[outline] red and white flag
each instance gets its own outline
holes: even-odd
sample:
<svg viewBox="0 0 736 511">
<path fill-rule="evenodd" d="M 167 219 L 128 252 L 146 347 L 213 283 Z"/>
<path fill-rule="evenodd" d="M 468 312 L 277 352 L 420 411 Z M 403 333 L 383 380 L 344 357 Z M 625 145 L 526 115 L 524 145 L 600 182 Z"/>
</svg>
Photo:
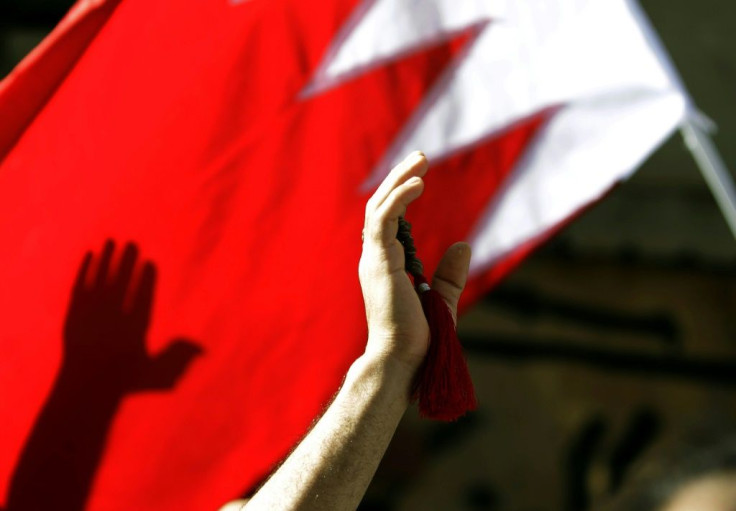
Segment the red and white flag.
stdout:
<svg viewBox="0 0 736 511">
<path fill-rule="evenodd" d="M 365 320 L 357 273 L 365 201 L 393 163 L 413 149 L 423 149 L 432 163 L 424 195 L 409 211 L 420 256 L 431 273 L 446 245 L 463 238 L 472 243 L 474 254 L 465 308 L 566 221 L 629 174 L 683 119 L 688 99 L 652 42 L 635 6 L 624 0 L 529 0 L 525 1 L 387 0 L 192 0 L 81 0 L 54 32 L 0 84 L 0 416 L 0 500 L 10 510 L 51 502 L 95 510 L 211 509 L 255 486 L 294 445 L 338 387 L 347 368 L 365 347 Z M 139 329 L 109 327 L 133 320 Z M 139 249 L 120 255 L 128 241 Z"/>
</svg>

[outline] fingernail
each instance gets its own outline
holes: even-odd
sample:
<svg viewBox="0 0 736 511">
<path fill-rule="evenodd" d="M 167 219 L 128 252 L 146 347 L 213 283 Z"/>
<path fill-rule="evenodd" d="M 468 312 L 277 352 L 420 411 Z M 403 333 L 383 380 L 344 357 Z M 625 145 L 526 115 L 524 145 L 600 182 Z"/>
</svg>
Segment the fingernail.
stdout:
<svg viewBox="0 0 736 511">
<path fill-rule="evenodd" d="M 418 150 L 414 151 L 407 156 L 405 160 L 410 163 L 414 163 L 426 158 L 423 152 Z"/>
<path fill-rule="evenodd" d="M 463 254 L 470 253 L 471 251 L 471 246 L 466 242 L 460 242 L 456 245 L 456 249 L 459 254 Z"/>
</svg>

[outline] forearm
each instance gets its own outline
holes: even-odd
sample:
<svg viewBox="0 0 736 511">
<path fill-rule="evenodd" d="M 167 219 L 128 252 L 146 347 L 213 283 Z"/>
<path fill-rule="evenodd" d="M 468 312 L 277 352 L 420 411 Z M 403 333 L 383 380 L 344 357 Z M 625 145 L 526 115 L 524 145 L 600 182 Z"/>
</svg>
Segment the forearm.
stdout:
<svg viewBox="0 0 736 511">
<path fill-rule="evenodd" d="M 399 220 L 411 202 L 421 195 L 424 185 L 421 178 L 428 171 L 428 162 L 422 153 L 416 152 L 394 168 L 377 189 L 366 205 L 366 218 L 363 231 L 363 250 L 358 270 L 365 304 L 369 335 L 365 354 L 353 364 L 340 391 L 324 415 L 283 464 L 244 507 L 243 511 L 264 511 L 353 510 L 357 508 L 409 402 L 414 377 L 426 357 L 430 339 L 429 327 L 418 295 L 405 270 L 405 247 L 397 238 Z M 455 318 L 459 298 L 466 281 L 470 259 L 470 246 L 459 243 L 450 248 L 440 261 L 432 285 L 445 301 Z M 221 511 L 230 511 L 242 505 L 242 501 L 227 506 Z"/>
<path fill-rule="evenodd" d="M 378 465 L 409 402 L 412 373 L 405 366 L 393 361 L 382 361 L 364 355 L 352 365 L 341 389 L 333 402 L 320 420 L 281 466 L 245 507 L 246 511 L 271 510 L 354 510 L 358 505 Z"/>
</svg>

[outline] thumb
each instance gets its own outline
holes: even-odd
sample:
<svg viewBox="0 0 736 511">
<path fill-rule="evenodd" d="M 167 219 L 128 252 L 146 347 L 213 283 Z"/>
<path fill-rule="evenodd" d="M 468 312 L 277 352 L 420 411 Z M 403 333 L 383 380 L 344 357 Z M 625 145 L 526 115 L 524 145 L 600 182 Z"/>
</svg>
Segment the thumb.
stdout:
<svg viewBox="0 0 736 511">
<path fill-rule="evenodd" d="M 196 344 L 187 339 L 177 338 L 161 352 L 150 359 L 147 369 L 140 382 L 137 390 L 165 390 L 173 388 L 177 382 L 184 374 L 191 363 L 195 358 L 203 353 L 202 349 Z"/>
<path fill-rule="evenodd" d="M 466 284 L 471 255 L 471 250 L 470 245 L 464 242 L 458 242 L 449 247 L 442 258 L 434 275 L 432 283 L 432 288 L 438 292 L 444 299 L 447 303 L 452 313 L 453 319 L 457 324 L 457 307 L 462 292 Z"/>
</svg>

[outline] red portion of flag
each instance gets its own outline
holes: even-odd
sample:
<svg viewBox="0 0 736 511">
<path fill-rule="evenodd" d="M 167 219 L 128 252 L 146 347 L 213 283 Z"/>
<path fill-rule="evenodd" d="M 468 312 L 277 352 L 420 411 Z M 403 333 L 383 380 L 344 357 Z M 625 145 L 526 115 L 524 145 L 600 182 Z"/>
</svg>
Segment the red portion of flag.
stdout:
<svg viewBox="0 0 736 511">
<path fill-rule="evenodd" d="M 130 283 L 150 282 L 153 316 L 144 340 L 152 360 L 183 336 L 201 352 L 167 388 L 142 384 L 126 393 L 116 405 L 90 492 L 89 510 L 212 509 L 255 485 L 298 440 L 337 389 L 349 365 L 362 351 L 367 333 L 357 273 L 366 192 L 360 187 L 462 46 L 463 37 L 423 49 L 358 76 L 340 86 L 305 100 L 298 98 L 340 28 L 356 6 L 357 0 L 243 2 L 125 2 L 79 3 L 78 22 L 64 24 L 51 41 L 0 88 L 1 141 L 8 149 L 0 167 L 0 308 L 3 318 L 0 334 L 0 412 L 6 420 L 0 436 L 0 500 L 7 501 L 13 475 L 34 424 L 68 363 L 77 368 L 96 364 L 64 345 L 64 325 L 70 311 L 70 297 L 84 253 L 99 248 L 107 238 L 137 243 L 142 258 L 155 264 L 155 280 L 136 269 Z M 542 115 L 432 166 L 424 195 L 408 213 L 429 276 L 445 247 L 466 236 L 542 122 Z M 71 372 L 80 392 L 102 386 L 101 379 L 115 377 L 87 368 Z M 83 462 L 70 453 L 67 469 L 72 474 Z M 113 270 L 122 264 L 118 255 L 111 260 Z"/>
<path fill-rule="evenodd" d="M 21 64 L 17 66 L 9 77 L 0 83 L 0 110 L 3 114 L 3 121 L 0 127 L 0 161 L 5 156 L 72 69 L 80 57 L 118 5 L 119 0 L 93 3 L 88 2 L 76 4 L 54 30 Z"/>
</svg>

